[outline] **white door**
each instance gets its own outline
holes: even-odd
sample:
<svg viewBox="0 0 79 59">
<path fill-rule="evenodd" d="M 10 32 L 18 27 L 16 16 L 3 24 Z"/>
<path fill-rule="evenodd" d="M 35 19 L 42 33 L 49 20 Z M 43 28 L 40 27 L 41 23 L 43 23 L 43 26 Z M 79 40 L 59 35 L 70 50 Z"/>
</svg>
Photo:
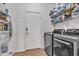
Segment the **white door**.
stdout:
<svg viewBox="0 0 79 59">
<path fill-rule="evenodd" d="M 25 32 L 25 48 L 27 49 L 40 48 L 41 43 L 40 34 L 40 12 L 37 12 L 27 11 L 24 18 L 25 18 L 24 22 L 25 22 L 25 30 L 26 28 L 27 26 L 28 30 L 26 33 L 26 29 Z"/>
</svg>

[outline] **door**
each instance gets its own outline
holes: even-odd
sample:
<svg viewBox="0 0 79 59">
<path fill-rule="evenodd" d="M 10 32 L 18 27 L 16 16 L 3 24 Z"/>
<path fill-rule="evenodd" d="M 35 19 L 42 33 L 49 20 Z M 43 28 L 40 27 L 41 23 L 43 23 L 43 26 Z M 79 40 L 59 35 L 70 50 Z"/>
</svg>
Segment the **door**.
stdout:
<svg viewBox="0 0 79 59">
<path fill-rule="evenodd" d="M 25 17 L 24 23 L 25 21 L 25 48 L 27 49 L 40 48 L 41 43 L 40 34 L 40 12 L 26 11 L 25 15 L 24 19 Z"/>
</svg>

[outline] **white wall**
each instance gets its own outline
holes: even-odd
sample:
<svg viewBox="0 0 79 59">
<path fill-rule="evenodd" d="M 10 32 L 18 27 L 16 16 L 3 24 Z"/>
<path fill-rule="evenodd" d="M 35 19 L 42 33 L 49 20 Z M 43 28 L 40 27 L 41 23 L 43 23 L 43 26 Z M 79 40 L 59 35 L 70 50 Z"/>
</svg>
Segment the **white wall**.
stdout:
<svg viewBox="0 0 79 59">
<path fill-rule="evenodd" d="M 51 19 L 49 17 L 49 11 L 53 8 L 55 4 L 50 4 L 52 3 L 44 4 L 46 3 L 42 4 L 41 5 L 41 21 L 42 19 L 41 24 L 42 22 L 41 27 L 41 37 L 42 41 L 41 39 L 42 43 L 42 48 L 44 48 L 44 33 L 50 31 L 52 31 L 51 27 L 49 26 L 51 26 L 50 23 Z"/>
<path fill-rule="evenodd" d="M 44 48 L 44 32 L 51 31 L 53 30 L 50 29 L 50 25 L 49 22 L 50 24 L 49 11 L 53 8 L 54 4 L 32 4 L 34 3 L 30 4 L 26 3 L 28 4 L 22 4 L 18 3 L 20 4 L 8 4 L 8 8 L 10 9 L 12 16 L 13 32 L 13 36 L 11 41 L 9 45 L 10 49 L 10 50 L 15 51 L 25 50 L 24 43 L 25 39 L 24 41 L 24 32 L 25 34 L 24 30 L 25 32 L 24 25 L 24 17 L 25 11 L 34 11 L 41 12 L 41 31 L 40 29 L 41 33 L 41 45 L 40 43 L 41 47 L 38 48 Z M 30 42 L 29 41 L 29 43 L 30 43 Z"/>
</svg>

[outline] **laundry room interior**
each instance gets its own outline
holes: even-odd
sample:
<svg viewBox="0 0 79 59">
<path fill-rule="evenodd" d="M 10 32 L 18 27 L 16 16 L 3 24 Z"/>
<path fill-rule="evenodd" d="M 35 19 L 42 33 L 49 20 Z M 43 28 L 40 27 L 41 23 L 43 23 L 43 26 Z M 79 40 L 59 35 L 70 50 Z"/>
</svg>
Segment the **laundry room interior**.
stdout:
<svg viewBox="0 0 79 59">
<path fill-rule="evenodd" d="M 0 3 L 0 56 L 79 56 L 79 45 L 78 47 L 79 43 L 79 3 Z"/>
</svg>

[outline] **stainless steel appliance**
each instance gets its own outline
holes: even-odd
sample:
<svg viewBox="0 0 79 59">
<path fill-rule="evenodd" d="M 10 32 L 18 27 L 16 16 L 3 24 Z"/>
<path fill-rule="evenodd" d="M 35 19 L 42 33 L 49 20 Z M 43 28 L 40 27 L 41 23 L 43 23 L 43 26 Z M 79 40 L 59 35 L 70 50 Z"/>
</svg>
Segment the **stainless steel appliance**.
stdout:
<svg viewBox="0 0 79 59">
<path fill-rule="evenodd" d="M 56 56 L 73 56 L 73 43 L 59 38 L 55 38 L 54 36 L 53 47 L 53 55 Z"/>
<path fill-rule="evenodd" d="M 62 29 L 60 32 L 59 29 L 57 29 L 54 31 L 53 42 L 53 50 L 52 48 L 53 52 L 53 56 L 78 56 L 79 54 L 79 50 L 78 52 L 79 49 L 79 45 L 78 47 L 79 41 L 79 29 L 69 29 L 65 31 L 65 29 L 62 33 Z"/>
<path fill-rule="evenodd" d="M 52 46 L 53 38 L 53 32 L 47 32 L 45 33 L 44 34 L 45 47 L 45 50 L 48 56 L 52 56 L 53 54 L 53 49 L 52 51 L 53 47 L 52 48 L 53 44 Z"/>
</svg>

